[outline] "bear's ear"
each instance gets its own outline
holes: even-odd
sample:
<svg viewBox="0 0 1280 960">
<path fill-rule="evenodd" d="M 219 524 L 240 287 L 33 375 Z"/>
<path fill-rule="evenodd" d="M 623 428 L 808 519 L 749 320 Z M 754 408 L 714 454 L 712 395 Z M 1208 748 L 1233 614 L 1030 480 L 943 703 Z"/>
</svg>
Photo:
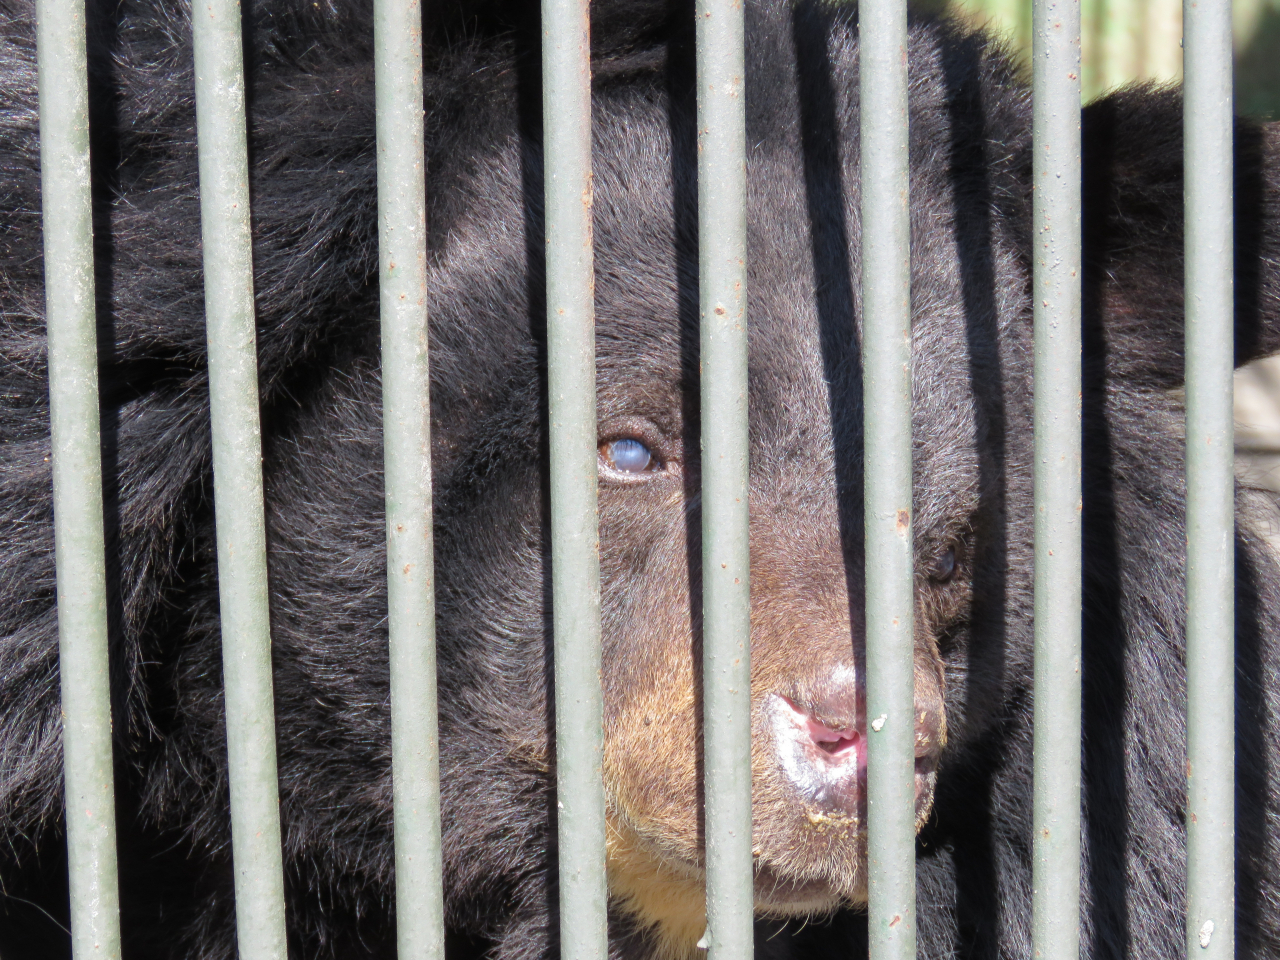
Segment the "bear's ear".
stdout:
<svg viewBox="0 0 1280 960">
<path fill-rule="evenodd" d="M 1086 363 L 1109 379 L 1165 389 L 1181 385 L 1184 375 L 1183 124 L 1181 95 L 1173 90 L 1139 87 L 1117 92 L 1086 107 L 1083 116 L 1084 349 Z M 1280 126 L 1237 119 L 1235 129 L 1235 360 L 1237 365 L 1280 351 Z"/>
</svg>

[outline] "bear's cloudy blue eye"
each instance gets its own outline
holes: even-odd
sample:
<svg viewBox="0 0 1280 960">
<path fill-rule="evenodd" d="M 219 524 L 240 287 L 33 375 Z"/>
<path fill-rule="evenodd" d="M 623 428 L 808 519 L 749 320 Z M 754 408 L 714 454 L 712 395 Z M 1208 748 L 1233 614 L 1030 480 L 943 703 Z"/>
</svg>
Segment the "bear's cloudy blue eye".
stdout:
<svg viewBox="0 0 1280 960">
<path fill-rule="evenodd" d="M 642 442 L 628 437 L 608 442 L 605 448 L 606 455 L 611 467 L 620 472 L 639 474 L 649 469 L 653 462 L 652 452 Z"/>
</svg>

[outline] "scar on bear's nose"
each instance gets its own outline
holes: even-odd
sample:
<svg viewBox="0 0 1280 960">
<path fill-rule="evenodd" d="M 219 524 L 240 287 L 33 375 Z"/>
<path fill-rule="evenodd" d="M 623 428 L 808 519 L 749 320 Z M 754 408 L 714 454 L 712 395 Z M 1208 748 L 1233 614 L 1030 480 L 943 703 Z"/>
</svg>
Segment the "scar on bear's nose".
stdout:
<svg viewBox="0 0 1280 960">
<path fill-rule="evenodd" d="M 858 730 L 858 702 L 855 685 L 827 684 L 824 689 L 808 691 L 812 696 L 772 695 L 767 710 L 770 737 L 780 773 L 799 799 L 829 813 L 860 818 L 861 799 L 865 791 L 866 757 L 865 737 Z"/>
<path fill-rule="evenodd" d="M 857 749 L 859 735 L 856 730 L 851 728 L 839 729 L 834 729 L 810 717 L 806 717 L 806 725 L 809 736 L 820 749 L 833 756 L 840 757 Z M 793 708 L 797 709 L 793 703 Z"/>
</svg>

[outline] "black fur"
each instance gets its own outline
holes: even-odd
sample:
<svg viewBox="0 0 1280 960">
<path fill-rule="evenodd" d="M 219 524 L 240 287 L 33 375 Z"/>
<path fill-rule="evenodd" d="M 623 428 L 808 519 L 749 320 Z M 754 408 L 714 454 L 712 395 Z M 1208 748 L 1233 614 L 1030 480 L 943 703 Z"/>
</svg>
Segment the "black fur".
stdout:
<svg viewBox="0 0 1280 960">
<path fill-rule="evenodd" d="M 370 14 L 363 0 L 259 0 L 246 8 L 261 395 L 266 458 L 279 757 L 292 950 L 301 958 L 394 955 Z M 507 959 L 555 955 L 554 883 L 550 881 L 542 240 L 537 5 L 438 1 L 427 9 L 432 372 L 443 784 L 450 952 Z M 128 956 L 234 957 L 188 8 L 180 0 L 96 0 L 90 6 L 93 150 L 118 795 Z M 950 737 L 932 817 L 918 839 L 920 957 L 1029 957 L 1031 515 L 1030 94 L 1007 57 L 983 36 L 932 21 L 911 30 L 917 569 L 943 544 L 963 541 L 966 594 L 942 628 Z M 1182 110 L 1177 92 L 1142 88 L 1105 98 L 1085 111 L 1085 957 L 1156 959 L 1183 949 Z M 748 3 L 753 498 L 837 525 L 849 568 L 861 568 L 856 39 L 853 13 L 821 4 Z M 27 0 L 0 0 L 0 952 L 7 960 L 65 955 L 59 736 L 33 9 Z M 601 3 L 594 22 L 600 419 L 639 414 L 696 451 L 696 189 L 690 12 L 643 1 Z M 1239 956 L 1280 959 L 1280 568 L 1251 528 L 1257 493 L 1241 490 L 1237 541 L 1238 934 Z M 1280 349 L 1280 131 L 1241 122 L 1237 128 L 1237 355 L 1240 362 Z M 625 635 L 657 535 L 620 495 L 601 493 L 606 635 Z M 761 922 L 760 950 L 779 955 L 863 950 L 855 911 L 828 924 Z M 616 917 L 615 952 L 644 955 L 646 933 Z"/>
</svg>

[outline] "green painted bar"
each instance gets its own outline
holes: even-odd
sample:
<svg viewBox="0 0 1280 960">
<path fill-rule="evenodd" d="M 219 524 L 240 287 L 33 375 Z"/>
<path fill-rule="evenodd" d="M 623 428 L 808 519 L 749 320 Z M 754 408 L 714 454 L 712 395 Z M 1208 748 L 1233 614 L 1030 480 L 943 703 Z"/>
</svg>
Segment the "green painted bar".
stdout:
<svg viewBox="0 0 1280 960">
<path fill-rule="evenodd" d="M 39 96 L 54 519 L 72 952 L 74 960 L 117 960 L 121 956 L 112 753 L 93 242 L 90 183 L 85 5 L 82 0 L 38 0 L 37 11 L 38 92 Z"/>
<path fill-rule="evenodd" d="M 699 242 L 702 483 L 703 677 L 703 733 L 707 922 L 705 938 L 709 960 L 749 960 L 753 954 L 753 872 L 751 799 L 749 474 L 747 350 L 746 171 L 744 12 L 742 0 L 697 0 L 696 17 Z"/>
<path fill-rule="evenodd" d="M 238 943 L 242 960 L 286 960 L 283 880 L 276 759 L 258 389 L 240 4 L 234 0 L 205 0 L 192 9 L 207 328 L 217 546 Z"/>
<path fill-rule="evenodd" d="M 1232 379 L 1233 356 L 1233 139 L 1231 3 L 1227 0 L 1184 0 L 1184 99 L 1187 512 L 1187 624 L 1186 647 L 1188 715 L 1187 908 L 1187 956 L 1202 960 L 1234 959 L 1234 760 L 1234 501 Z"/>
<path fill-rule="evenodd" d="M 1081 634 L 1082 574 L 1081 535 L 1081 157 L 1080 0 L 1036 0 L 1033 15 L 1033 221 L 1035 260 L 1033 265 L 1035 422 L 1034 505 L 1035 512 L 1034 647 L 1034 779 L 1032 867 L 1034 956 L 1048 960 L 1078 960 L 1080 945 Z"/>
<path fill-rule="evenodd" d="M 598 471 L 595 383 L 594 266 L 592 242 L 591 117 L 591 77 L 588 0 L 542 0 L 543 119 L 545 168 L 549 451 L 551 478 L 552 589 L 561 957 L 565 960 L 604 960 L 608 955 L 605 856 L 605 802 L 602 776 L 603 719 L 597 495 Z"/>
<path fill-rule="evenodd" d="M 864 486 L 868 782 L 868 902 L 870 960 L 914 960 L 916 953 L 915 884 L 915 784 L 914 619 L 911 404 L 911 329 L 906 0 L 864 0 L 860 7 L 860 103 L 875 106 L 860 112 L 861 250 L 866 466 Z"/>
<path fill-rule="evenodd" d="M 420 0 L 374 0 L 374 24 L 383 409 L 388 583 L 388 614 L 396 882 L 397 951 L 400 960 L 444 960 L 443 881 L 440 817 L 428 342 L 426 193 L 423 112 L 422 10 Z"/>
</svg>

